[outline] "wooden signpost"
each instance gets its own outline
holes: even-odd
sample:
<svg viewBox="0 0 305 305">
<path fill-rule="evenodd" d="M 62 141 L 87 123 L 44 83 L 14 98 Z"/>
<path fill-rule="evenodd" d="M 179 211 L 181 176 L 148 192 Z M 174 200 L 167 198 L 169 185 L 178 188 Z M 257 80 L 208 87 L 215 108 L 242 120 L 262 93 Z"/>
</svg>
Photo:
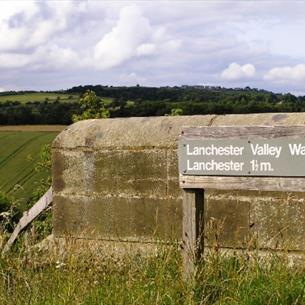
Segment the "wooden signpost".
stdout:
<svg viewBox="0 0 305 305">
<path fill-rule="evenodd" d="M 184 248 L 183 252 L 184 274 L 187 279 L 195 272 L 195 261 L 203 254 L 204 242 L 203 236 L 204 226 L 204 189 L 231 190 L 291 191 L 304 192 L 305 188 L 305 126 L 243 126 L 241 127 L 188 127 L 183 129 L 180 137 L 178 151 L 180 181 L 180 186 L 183 190 L 183 236 Z"/>
</svg>

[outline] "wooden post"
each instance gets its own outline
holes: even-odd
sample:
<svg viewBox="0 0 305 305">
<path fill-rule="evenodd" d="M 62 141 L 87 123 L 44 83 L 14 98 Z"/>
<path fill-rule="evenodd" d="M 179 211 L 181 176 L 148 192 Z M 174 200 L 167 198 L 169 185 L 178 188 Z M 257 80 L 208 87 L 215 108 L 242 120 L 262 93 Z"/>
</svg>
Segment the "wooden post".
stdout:
<svg viewBox="0 0 305 305">
<path fill-rule="evenodd" d="M 2 250 L 2 254 L 5 254 L 10 248 L 14 242 L 17 238 L 20 232 L 31 222 L 43 212 L 52 202 L 53 198 L 52 191 L 52 187 L 50 187 L 48 191 L 26 212 L 22 216 L 6 244 Z"/>
<path fill-rule="evenodd" d="M 195 273 L 195 261 L 199 259 L 203 252 L 203 245 L 204 213 L 204 189 L 183 189 L 183 273 L 185 279 L 190 279 Z"/>
</svg>

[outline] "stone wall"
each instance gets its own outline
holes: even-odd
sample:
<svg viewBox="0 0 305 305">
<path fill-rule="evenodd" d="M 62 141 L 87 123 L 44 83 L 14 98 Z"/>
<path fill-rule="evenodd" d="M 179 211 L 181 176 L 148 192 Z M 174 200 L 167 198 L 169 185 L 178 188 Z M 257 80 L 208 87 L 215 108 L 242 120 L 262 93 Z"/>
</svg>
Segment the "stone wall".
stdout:
<svg viewBox="0 0 305 305">
<path fill-rule="evenodd" d="M 182 215 L 182 198 L 178 183 L 177 154 L 177 139 L 183 126 L 277 125 L 305 125 L 305 114 L 296 114 L 254 114 L 248 115 L 160 117 L 111 119 L 81 121 L 68 127 L 53 141 L 54 235 L 58 237 L 73 237 L 77 238 L 137 242 L 154 242 L 156 238 L 164 240 L 181 239 Z M 258 245 L 264 249 L 283 249 L 295 252 L 305 252 L 305 193 L 262 192 L 250 191 L 215 191 L 205 191 L 206 246 L 214 246 L 222 248 L 250 248 Z"/>
</svg>

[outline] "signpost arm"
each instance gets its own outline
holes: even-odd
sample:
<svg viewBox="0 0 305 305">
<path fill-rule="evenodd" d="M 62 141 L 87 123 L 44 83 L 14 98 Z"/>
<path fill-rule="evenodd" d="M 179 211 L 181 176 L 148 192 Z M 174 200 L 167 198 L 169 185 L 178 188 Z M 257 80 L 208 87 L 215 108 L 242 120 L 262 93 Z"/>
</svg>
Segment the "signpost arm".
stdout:
<svg viewBox="0 0 305 305">
<path fill-rule="evenodd" d="M 200 127 L 185 127 L 181 133 L 178 150 L 180 181 L 180 186 L 183 190 L 183 258 L 184 278 L 189 279 L 195 272 L 195 262 L 203 254 L 204 204 L 204 189 L 235 190 L 284 191 L 296 191 L 304 192 L 305 180 L 305 168 L 300 165 L 305 163 L 305 126 L 204 126 Z"/>
<path fill-rule="evenodd" d="M 204 224 L 204 189 L 183 189 L 183 269 L 184 277 L 187 279 L 193 275 L 195 271 L 195 261 L 198 260 L 203 252 L 203 242 L 204 238 L 203 234 Z"/>
</svg>

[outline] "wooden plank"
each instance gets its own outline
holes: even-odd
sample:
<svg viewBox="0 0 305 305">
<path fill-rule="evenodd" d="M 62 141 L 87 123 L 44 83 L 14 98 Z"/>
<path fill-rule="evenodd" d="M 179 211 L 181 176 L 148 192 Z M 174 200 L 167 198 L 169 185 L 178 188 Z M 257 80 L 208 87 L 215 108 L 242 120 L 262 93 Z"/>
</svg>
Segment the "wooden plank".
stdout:
<svg viewBox="0 0 305 305">
<path fill-rule="evenodd" d="M 184 189 L 208 189 L 231 190 L 249 190 L 272 191 L 305 192 L 305 178 L 262 177 L 247 177 L 225 176 L 227 177 L 219 176 L 180 176 L 180 187 Z"/>
<path fill-rule="evenodd" d="M 305 126 L 217 126 L 215 127 L 203 126 L 201 127 L 185 127 L 182 129 L 181 136 L 182 138 L 193 139 L 250 139 L 253 137 L 257 138 L 266 139 L 286 137 L 305 138 Z"/>
<path fill-rule="evenodd" d="M 46 209 L 51 203 L 53 198 L 52 197 L 52 187 L 50 187 L 48 191 L 26 212 L 24 213 L 16 227 L 2 251 L 2 254 L 6 253 L 10 248 L 14 242 L 17 238 L 20 232 L 30 223 Z"/>
<path fill-rule="evenodd" d="M 195 273 L 195 263 L 202 253 L 203 249 L 203 240 L 204 218 L 204 191 L 196 189 L 185 189 L 183 197 L 183 272 L 185 279 L 190 279 Z"/>
</svg>

